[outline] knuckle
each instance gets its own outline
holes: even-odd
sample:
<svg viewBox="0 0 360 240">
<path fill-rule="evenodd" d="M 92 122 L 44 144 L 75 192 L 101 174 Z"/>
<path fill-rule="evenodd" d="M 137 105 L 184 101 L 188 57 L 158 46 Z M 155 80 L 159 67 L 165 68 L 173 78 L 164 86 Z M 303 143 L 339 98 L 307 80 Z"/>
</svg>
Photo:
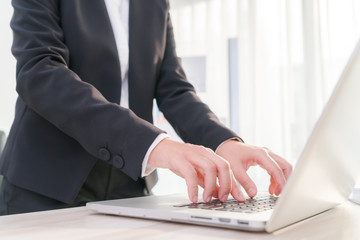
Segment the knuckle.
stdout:
<svg viewBox="0 0 360 240">
<path fill-rule="evenodd" d="M 193 181 L 188 179 L 185 179 L 186 183 L 188 189 L 194 189 L 192 190 L 197 189 L 198 185 Z"/>
<path fill-rule="evenodd" d="M 231 191 L 232 187 L 231 184 L 223 184 L 219 186 L 220 188 L 218 189 L 222 192 L 224 192 Z"/>
<path fill-rule="evenodd" d="M 199 145 L 188 143 L 185 144 L 189 146 L 192 148 L 197 148 Z"/>
<path fill-rule="evenodd" d="M 196 149 L 196 145 L 189 143 L 185 143 L 185 145 L 188 149 L 190 151 L 194 151 Z"/>
<path fill-rule="evenodd" d="M 210 162 L 204 166 L 205 170 L 208 172 L 214 173 L 217 172 L 217 168 L 216 167 L 213 163 Z"/>
<path fill-rule="evenodd" d="M 187 175 L 188 180 L 190 181 L 197 178 L 197 174 L 196 171 L 189 171 Z"/>
<path fill-rule="evenodd" d="M 263 147 L 264 150 L 269 151 L 270 151 L 270 149 L 266 147 Z"/>
<path fill-rule="evenodd" d="M 181 173 L 184 177 L 187 183 L 188 182 L 195 181 L 197 178 L 197 173 L 196 171 L 192 166 L 184 164 L 186 165 L 183 166 L 175 169 L 180 172 L 181 172 Z"/>
<path fill-rule="evenodd" d="M 241 184 L 244 189 L 254 188 L 252 187 L 254 187 L 252 183 L 250 182 L 246 182 Z"/>
<path fill-rule="evenodd" d="M 195 146 L 197 150 L 202 152 L 207 151 L 205 147 L 200 145 L 193 145 Z"/>
<path fill-rule="evenodd" d="M 192 150 L 190 151 L 194 151 L 200 153 L 208 150 L 204 149 L 206 148 L 200 145 L 196 145 L 187 143 L 187 146 Z"/>
<path fill-rule="evenodd" d="M 198 187 L 196 184 L 189 184 L 188 187 L 188 189 L 192 191 L 196 191 Z"/>
<path fill-rule="evenodd" d="M 267 155 L 267 151 L 263 148 L 256 148 L 254 152 L 257 159 L 261 160 L 262 159 Z"/>
<path fill-rule="evenodd" d="M 232 188 L 230 187 L 225 187 L 224 189 L 224 186 L 222 190 L 227 193 L 229 193 L 230 192 Z"/>
<path fill-rule="evenodd" d="M 205 150 L 209 152 L 214 153 L 214 151 L 210 148 L 205 147 Z"/>
<path fill-rule="evenodd" d="M 230 171 L 230 163 L 224 160 L 220 162 L 219 163 L 219 169 L 222 170 L 226 171 Z"/>
<path fill-rule="evenodd" d="M 279 169 L 274 169 L 272 173 L 271 174 L 276 177 L 277 177 L 278 181 L 276 182 L 280 181 L 278 180 L 283 178 L 283 174 L 281 170 Z"/>
</svg>

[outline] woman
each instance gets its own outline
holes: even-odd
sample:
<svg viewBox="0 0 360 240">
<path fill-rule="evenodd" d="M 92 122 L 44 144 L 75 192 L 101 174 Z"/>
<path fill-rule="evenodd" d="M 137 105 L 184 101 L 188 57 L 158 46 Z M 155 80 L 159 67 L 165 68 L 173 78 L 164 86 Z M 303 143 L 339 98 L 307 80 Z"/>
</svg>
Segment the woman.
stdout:
<svg viewBox="0 0 360 240">
<path fill-rule="evenodd" d="M 0 160 L 0 171 L 5 176 L 0 193 L 8 214 L 83 205 L 87 201 L 139 196 L 149 194 L 156 175 L 154 168 L 168 168 L 185 179 L 188 189 L 189 199 L 194 202 L 198 201 L 198 185 L 204 187 L 203 200 L 210 201 L 212 197 L 216 197 L 225 202 L 230 194 L 239 201 L 246 200 L 237 185 L 236 180 L 244 187 L 250 197 L 256 196 L 256 186 L 246 173 L 250 166 L 258 164 L 266 169 L 271 176 L 270 193 L 279 195 L 291 171 L 290 163 L 268 150 L 244 144 L 239 136 L 221 124 L 214 114 L 197 96 L 192 85 L 188 83 L 176 54 L 168 1 L 162 0 L 43 0 L 29 1 L 13 0 L 14 13 L 11 23 L 14 34 L 12 51 L 17 60 L 17 91 L 19 95 L 14 122 L 6 145 Z M 152 125 L 152 105 L 154 97 L 165 116 L 186 144 L 172 140 L 161 130 Z"/>
</svg>

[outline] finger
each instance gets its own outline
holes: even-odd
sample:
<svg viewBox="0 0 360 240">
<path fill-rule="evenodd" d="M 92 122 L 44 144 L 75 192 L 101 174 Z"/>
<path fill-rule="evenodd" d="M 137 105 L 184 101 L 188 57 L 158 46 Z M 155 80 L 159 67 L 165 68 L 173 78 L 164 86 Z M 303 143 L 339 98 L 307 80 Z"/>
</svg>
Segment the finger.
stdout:
<svg viewBox="0 0 360 240">
<path fill-rule="evenodd" d="M 226 160 L 215 154 L 212 150 L 208 149 L 207 157 L 216 165 L 219 184 L 220 185 L 218 190 L 219 198 L 221 201 L 226 202 L 232 188 L 232 175 L 230 167 L 230 165 Z"/>
<path fill-rule="evenodd" d="M 199 172 L 198 174 L 198 183 L 204 190 L 204 181 L 203 177 Z M 216 184 L 216 188 L 215 192 L 214 192 L 212 197 L 217 198 L 218 198 L 218 192 L 219 188 L 218 184 Z"/>
<path fill-rule="evenodd" d="M 232 172 L 231 171 L 232 184 L 232 188 L 231 193 L 232 195 L 236 200 L 241 202 L 245 202 L 245 197 L 240 189 Z"/>
<path fill-rule="evenodd" d="M 210 202 L 213 195 L 216 190 L 217 168 L 215 164 L 205 156 L 204 157 L 204 152 L 208 152 L 201 147 L 200 147 L 196 153 L 198 154 L 193 155 L 189 160 L 190 162 L 201 174 L 203 176 L 204 184 L 203 200 L 206 202 Z"/>
<path fill-rule="evenodd" d="M 190 201 L 194 202 L 195 204 L 198 200 L 198 178 L 197 173 L 193 166 L 187 162 L 183 162 L 176 166 L 176 167 L 178 170 L 180 176 L 184 176 L 183 177 L 185 180 L 187 187 L 188 194 Z"/>
<path fill-rule="evenodd" d="M 257 189 L 255 184 L 252 180 L 247 174 L 245 169 L 239 168 L 241 169 L 237 169 L 234 173 L 233 171 L 235 177 L 245 190 L 247 193 L 249 197 L 254 198 L 257 193 Z"/>
<path fill-rule="evenodd" d="M 204 190 L 205 185 L 204 182 L 204 178 L 202 174 L 198 171 L 197 170 L 198 181 L 198 185 L 202 187 Z M 171 171 L 175 173 L 178 176 L 182 178 L 184 178 L 183 174 L 177 170 L 175 169 L 171 169 Z M 218 191 L 219 187 L 216 183 L 216 189 L 213 195 L 214 198 L 218 198 Z"/>
<path fill-rule="evenodd" d="M 268 172 L 271 177 L 273 177 L 277 184 L 277 187 L 279 187 L 281 192 L 286 180 L 284 174 L 282 170 L 277 163 L 269 154 L 267 150 L 263 148 L 259 153 L 256 158 L 255 161 Z"/>
<path fill-rule="evenodd" d="M 271 181 L 269 188 L 269 192 L 272 196 L 275 192 L 275 190 L 277 186 L 275 179 L 272 177 L 270 177 L 270 183 Z"/>
<path fill-rule="evenodd" d="M 203 177 L 204 184 L 203 199 L 206 202 L 210 202 L 213 195 L 216 190 L 216 186 L 217 172 L 216 166 L 211 162 L 208 162 L 206 166 L 205 167 L 203 166 L 205 170 Z"/>
<path fill-rule="evenodd" d="M 277 185 L 275 188 L 275 192 L 274 192 L 276 196 L 279 196 L 282 190 L 283 189 L 280 189 Z"/>
<path fill-rule="evenodd" d="M 213 195 L 213 197 L 219 199 L 219 188 L 221 188 L 217 185 L 216 184 L 216 189 Z"/>
<path fill-rule="evenodd" d="M 277 162 L 279 166 L 282 170 L 284 174 L 286 180 L 288 180 L 289 176 L 290 176 L 292 171 L 292 167 L 290 163 L 288 163 L 285 159 L 278 155 L 274 153 L 270 150 L 266 148 L 268 152 L 271 157 Z"/>
</svg>

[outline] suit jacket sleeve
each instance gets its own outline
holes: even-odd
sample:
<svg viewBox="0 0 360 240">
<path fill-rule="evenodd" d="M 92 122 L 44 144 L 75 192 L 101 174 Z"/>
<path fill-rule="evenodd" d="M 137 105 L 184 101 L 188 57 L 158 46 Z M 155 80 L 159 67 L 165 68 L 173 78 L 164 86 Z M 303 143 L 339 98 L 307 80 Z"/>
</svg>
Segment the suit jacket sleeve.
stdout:
<svg viewBox="0 0 360 240">
<path fill-rule="evenodd" d="M 158 134 L 162 132 L 151 124 L 135 115 L 132 111 L 110 102 L 92 85 L 84 81 L 69 68 L 69 51 L 64 41 L 64 35 L 60 23 L 59 17 L 58 0 L 41 0 L 33 1 L 13 0 L 14 13 L 11 25 L 14 35 L 12 51 L 17 61 L 17 84 L 16 89 L 21 99 L 35 112 L 80 143 L 90 154 L 100 159 L 104 159 L 102 149 L 107 149 L 111 155 L 117 155 L 122 157 L 124 161 L 123 171 L 135 180 L 140 176 L 141 167 L 146 151 Z"/>
<path fill-rule="evenodd" d="M 210 148 L 215 151 L 218 146 L 224 141 L 234 137 L 239 137 L 234 132 L 222 125 L 218 119 L 208 106 L 201 101 L 196 94 L 194 88 L 187 80 L 179 59 L 176 54 L 174 36 L 170 17 L 168 13 L 167 23 L 166 40 L 166 47 L 162 66 L 160 76 L 156 90 L 156 96 L 158 105 L 160 109 L 179 135 L 184 141 L 205 146 Z"/>
</svg>

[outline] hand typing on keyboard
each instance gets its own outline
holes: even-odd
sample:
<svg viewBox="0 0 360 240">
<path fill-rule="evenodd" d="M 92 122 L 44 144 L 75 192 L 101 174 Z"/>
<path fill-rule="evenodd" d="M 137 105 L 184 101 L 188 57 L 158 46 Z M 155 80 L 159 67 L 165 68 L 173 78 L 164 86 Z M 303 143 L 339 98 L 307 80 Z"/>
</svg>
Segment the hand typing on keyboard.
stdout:
<svg viewBox="0 0 360 240">
<path fill-rule="evenodd" d="M 210 202 L 200 202 L 196 203 L 184 204 L 174 205 L 174 207 L 184 207 L 197 209 L 201 209 L 221 211 L 237 212 L 248 213 L 255 213 L 269 210 L 273 209 L 276 202 L 278 198 L 274 196 L 268 195 L 258 196 L 248 199 L 244 202 L 240 202 L 234 199 L 230 199 L 225 202 L 221 202 L 220 200 L 214 200 Z"/>
<path fill-rule="evenodd" d="M 217 198 L 222 202 L 226 202 L 230 193 L 237 201 L 244 202 L 245 198 L 238 185 L 237 181 L 242 185 L 249 196 L 254 197 L 257 193 L 257 189 L 254 183 L 247 174 L 247 170 L 254 165 L 258 165 L 265 169 L 271 177 L 271 182 L 269 188 L 269 194 L 279 195 L 292 170 L 291 165 L 284 159 L 267 149 L 252 146 L 236 140 L 228 140 L 222 143 L 218 148 L 216 153 L 209 149 L 202 146 L 182 143 L 166 138 L 159 143 L 154 149 L 149 156 L 148 163 L 155 167 L 169 169 L 186 180 L 189 198 L 193 203 L 198 202 L 198 186 L 204 187 L 203 196 L 204 202 L 210 202 L 213 197 Z"/>
<path fill-rule="evenodd" d="M 246 143 L 235 141 L 227 141 L 218 148 L 217 154 L 227 160 L 230 164 L 232 170 L 235 177 L 245 190 L 250 197 L 254 197 L 257 193 L 256 185 L 248 175 L 247 170 L 252 166 L 258 165 L 266 170 L 270 176 L 269 194 L 279 195 L 292 171 L 292 166 L 284 159 L 267 148 L 261 148 L 245 144 Z"/>
</svg>

